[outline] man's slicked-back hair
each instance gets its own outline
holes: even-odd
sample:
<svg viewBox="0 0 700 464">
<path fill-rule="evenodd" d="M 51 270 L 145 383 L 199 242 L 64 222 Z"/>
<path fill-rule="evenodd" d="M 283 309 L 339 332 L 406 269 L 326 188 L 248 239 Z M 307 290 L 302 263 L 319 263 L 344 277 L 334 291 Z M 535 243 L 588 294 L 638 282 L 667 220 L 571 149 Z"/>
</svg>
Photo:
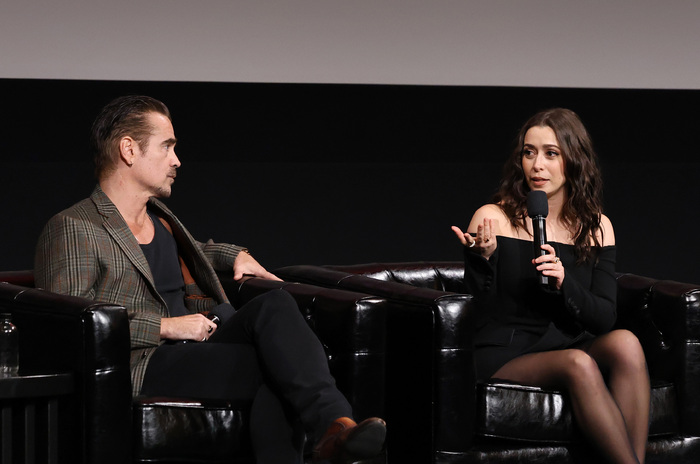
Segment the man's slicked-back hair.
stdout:
<svg viewBox="0 0 700 464">
<path fill-rule="evenodd" d="M 128 136 L 134 139 L 143 152 L 147 149 L 148 139 L 154 130 L 147 117 L 149 113 L 156 113 L 164 115 L 171 120 L 170 112 L 165 104 L 153 98 L 146 96 L 132 96 L 118 97 L 104 107 L 92 125 L 91 138 L 94 152 L 95 174 L 98 180 L 116 167 L 119 157 L 119 142 L 123 137 Z"/>
</svg>

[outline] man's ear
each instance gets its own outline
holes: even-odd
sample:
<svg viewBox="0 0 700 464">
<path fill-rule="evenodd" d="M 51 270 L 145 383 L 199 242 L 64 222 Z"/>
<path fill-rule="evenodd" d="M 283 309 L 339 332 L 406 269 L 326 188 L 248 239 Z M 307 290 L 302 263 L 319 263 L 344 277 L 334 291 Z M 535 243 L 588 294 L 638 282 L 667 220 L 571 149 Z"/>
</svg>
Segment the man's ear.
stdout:
<svg viewBox="0 0 700 464">
<path fill-rule="evenodd" d="M 120 154 L 120 159 L 128 166 L 132 166 L 134 161 L 135 155 L 135 149 L 138 149 L 137 144 L 135 140 L 128 136 L 126 136 L 121 139 L 119 144 Z"/>
</svg>

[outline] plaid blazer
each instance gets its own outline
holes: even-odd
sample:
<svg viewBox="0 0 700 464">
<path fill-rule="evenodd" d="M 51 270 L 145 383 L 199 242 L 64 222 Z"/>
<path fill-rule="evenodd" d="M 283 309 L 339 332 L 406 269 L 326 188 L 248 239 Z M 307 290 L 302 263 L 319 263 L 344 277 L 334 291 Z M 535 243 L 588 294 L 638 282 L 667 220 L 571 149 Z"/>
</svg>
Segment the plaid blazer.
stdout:
<svg viewBox="0 0 700 464">
<path fill-rule="evenodd" d="M 36 286 L 58 293 L 84 297 L 125 307 L 129 314 L 131 342 L 131 373 L 133 394 L 137 395 L 140 391 L 148 361 L 157 347 L 163 342 L 160 338 L 160 319 L 168 316 L 166 303 L 156 290 L 152 273 L 139 244 L 116 207 L 98 185 L 90 197 L 59 213 L 48 222 L 40 236 L 36 250 L 34 271 Z M 242 247 L 211 242 L 203 243 L 195 241 L 182 224 L 164 204 L 152 197 L 148 207 L 169 224 L 177 243 L 179 252 L 195 281 L 186 287 L 186 305 L 191 312 L 207 309 L 218 303 L 229 302 L 214 271 L 231 269 L 234 261 Z"/>
</svg>

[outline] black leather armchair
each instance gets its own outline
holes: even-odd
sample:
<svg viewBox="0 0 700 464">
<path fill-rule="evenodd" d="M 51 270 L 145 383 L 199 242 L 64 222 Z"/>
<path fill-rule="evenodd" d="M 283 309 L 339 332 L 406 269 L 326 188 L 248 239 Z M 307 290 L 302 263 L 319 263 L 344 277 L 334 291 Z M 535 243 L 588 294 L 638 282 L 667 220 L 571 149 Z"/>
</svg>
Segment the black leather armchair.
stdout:
<svg viewBox="0 0 700 464">
<path fill-rule="evenodd" d="M 567 398 L 560 392 L 495 380 L 477 382 L 473 370 L 471 298 L 461 294 L 464 269 L 461 262 L 366 264 L 350 266 L 289 266 L 273 272 L 288 280 L 364 292 L 388 298 L 389 307 L 387 350 L 387 418 L 395 423 L 402 412 L 390 403 L 398 388 L 391 380 L 392 372 L 397 370 L 408 377 L 408 369 L 402 365 L 415 358 L 413 381 L 403 384 L 401 394 L 416 397 L 415 403 L 431 402 L 432 433 L 401 441 L 402 449 L 393 448 L 392 459 L 400 452 L 405 456 L 421 456 L 420 462 L 448 463 L 533 462 L 571 463 L 599 461 L 576 428 Z M 618 277 L 618 327 L 630 329 L 638 336 L 644 348 L 652 381 L 650 435 L 646 463 L 700 462 L 700 320 L 700 286 L 654 279 L 621 273 Z M 429 359 L 402 350 L 409 342 L 396 333 L 431 340 L 418 348 L 431 354 Z M 415 313 L 432 313 L 432 318 L 416 318 Z M 446 301 L 456 302 L 446 310 Z"/>
<path fill-rule="evenodd" d="M 63 399 L 59 406 L 59 453 L 62 461 L 101 464 L 134 462 L 163 463 L 187 462 L 208 463 L 253 463 L 248 428 L 249 404 L 184 398 L 132 398 L 129 367 L 129 330 L 127 314 L 123 307 L 57 294 L 34 288 L 31 271 L 0 272 L 0 307 L 11 312 L 20 334 L 20 374 L 66 372 L 73 373 L 76 387 L 74 394 Z M 235 284 L 230 275 L 221 274 L 221 278 L 228 296 L 235 305 L 241 305 L 260 294 L 273 289 L 283 288 L 295 298 L 302 312 L 326 348 L 332 372 L 341 391 L 348 397 L 357 419 L 384 415 L 384 394 L 386 302 L 384 298 L 300 284 L 253 279 Z"/>
</svg>

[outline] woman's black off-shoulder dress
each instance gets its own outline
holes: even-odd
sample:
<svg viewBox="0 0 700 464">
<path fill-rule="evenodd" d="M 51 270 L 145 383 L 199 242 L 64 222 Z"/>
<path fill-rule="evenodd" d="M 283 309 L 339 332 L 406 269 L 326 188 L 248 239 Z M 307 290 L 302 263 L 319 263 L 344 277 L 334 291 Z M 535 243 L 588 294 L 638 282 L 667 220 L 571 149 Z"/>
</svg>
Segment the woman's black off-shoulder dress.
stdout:
<svg viewBox="0 0 700 464">
<path fill-rule="evenodd" d="M 533 259 L 533 241 L 498 236 L 496 253 L 488 260 L 465 248 L 465 285 L 467 291 L 475 296 L 479 313 L 475 338 L 475 352 L 477 375 L 480 380 L 490 378 L 499 368 L 512 359 L 522 354 L 568 348 L 584 342 L 611 329 L 616 318 L 615 246 L 609 246 L 595 249 L 594 259 L 577 266 L 573 245 L 550 242 L 565 268 L 565 278 L 559 291 L 539 286 Z"/>
</svg>

